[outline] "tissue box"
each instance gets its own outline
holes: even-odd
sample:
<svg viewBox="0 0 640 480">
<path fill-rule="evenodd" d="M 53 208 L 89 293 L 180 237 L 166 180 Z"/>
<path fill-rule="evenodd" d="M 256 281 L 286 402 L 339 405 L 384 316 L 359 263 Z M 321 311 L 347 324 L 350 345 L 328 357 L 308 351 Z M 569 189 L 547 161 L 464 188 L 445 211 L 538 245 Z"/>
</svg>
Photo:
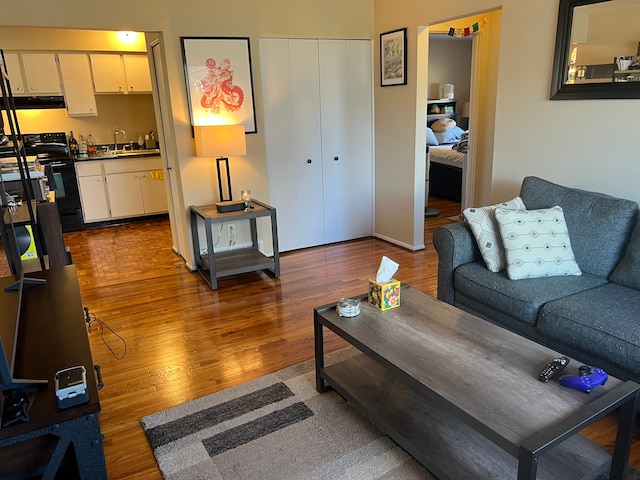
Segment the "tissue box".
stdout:
<svg viewBox="0 0 640 480">
<path fill-rule="evenodd" d="M 369 279 L 368 303 L 383 311 L 400 306 L 400 282 L 392 278 L 391 281 L 383 283 L 379 283 L 372 279 Z"/>
</svg>

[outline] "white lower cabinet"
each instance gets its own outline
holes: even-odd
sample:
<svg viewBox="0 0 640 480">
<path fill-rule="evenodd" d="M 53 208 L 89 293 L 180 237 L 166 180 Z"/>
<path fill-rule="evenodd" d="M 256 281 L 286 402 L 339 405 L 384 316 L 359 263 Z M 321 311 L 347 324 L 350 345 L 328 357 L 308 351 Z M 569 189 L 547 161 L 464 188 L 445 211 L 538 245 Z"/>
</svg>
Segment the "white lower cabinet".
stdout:
<svg viewBox="0 0 640 480">
<path fill-rule="evenodd" d="M 110 218 L 110 213 L 104 178 L 103 175 L 91 175 L 89 176 L 79 176 L 78 181 L 81 194 L 82 207 L 84 222 L 88 223 L 96 221 L 106 220 Z"/>
<path fill-rule="evenodd" d="M 100 161 L 92 161 L 76 163 L 85 223 L 121 218 L 129 218 L 167 212 L 168 206 L 162 172 L 162 161 L 160 157 L 119 159 Z"/>
</svg>

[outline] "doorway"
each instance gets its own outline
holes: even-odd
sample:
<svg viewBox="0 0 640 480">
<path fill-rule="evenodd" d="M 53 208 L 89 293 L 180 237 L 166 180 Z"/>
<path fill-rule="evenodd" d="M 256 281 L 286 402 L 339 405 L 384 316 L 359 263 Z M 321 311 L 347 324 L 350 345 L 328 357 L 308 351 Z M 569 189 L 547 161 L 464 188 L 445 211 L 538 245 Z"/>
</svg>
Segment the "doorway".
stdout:
<svg viewBox="0 0 640 480">
<path fill-rule="evenodd" d="M 471 43 L 470 61 L 465 53 L 463 61 L 468 69 L 463 75 L 468 75 L 469 83 L 467 89 L 464 79 L 460 80 L 460 89 L 454 83 L 454 95 L 465 99 L 458 105 L 459 119 L 462 128 L 469 130 L 468 139 L 468 147 L 462 180 L 461 210 L 471 206 L 485 203 L 489 200 L 493 152 L 493 132 L 495 121 L 495 113 L 501 20 L 501 10 L 498 9 L 431 25 L 426 29 L 428 33 L 427 52 L 418 68 L 427 71 L 425 88 L 430 99 L 432 95 L 439 95 L 439 84 L 446 81 L 437 78 L 433 81 L 434 72 L 429 71 L 432 47 L 431 36 L 435 34 L 445 35 L 452 34 L 457 37 L 469 37 L 467 41 Z"/>
</svg>

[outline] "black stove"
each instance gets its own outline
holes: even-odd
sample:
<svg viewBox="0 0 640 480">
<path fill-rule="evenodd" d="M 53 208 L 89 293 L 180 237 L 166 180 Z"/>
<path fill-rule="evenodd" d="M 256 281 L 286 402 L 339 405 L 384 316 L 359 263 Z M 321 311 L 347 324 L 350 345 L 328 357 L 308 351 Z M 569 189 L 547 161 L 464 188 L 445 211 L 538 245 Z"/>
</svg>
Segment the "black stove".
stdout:
<svg viewBox="0 0 640 480">
<path fill-rule="evenodd" d="M 26 156 L 35 156 L 38 162 L 45 167 L 45 174 L 54 181 L 49 185 L 55 192 L 55 200 L 58 207 L 63 232 L 83 230 L 84 226 L 80 196 L 73 158 L 70 153 L 65 132 L 54 132 L 50 133 L 22 134 L 22 141 Z"/>
<path fill-rule="evenodd" d="M 67 159 L 72 161 L 69 147 L 67 143 L 66 134 L 63 132 L 52 132 L 54 133 L 22 134 L 22 140 L 24 149 L 27 156 L 36 156 L 41 164 L 45 164 L 55 160 L 62 160 Z"/>
</svg>

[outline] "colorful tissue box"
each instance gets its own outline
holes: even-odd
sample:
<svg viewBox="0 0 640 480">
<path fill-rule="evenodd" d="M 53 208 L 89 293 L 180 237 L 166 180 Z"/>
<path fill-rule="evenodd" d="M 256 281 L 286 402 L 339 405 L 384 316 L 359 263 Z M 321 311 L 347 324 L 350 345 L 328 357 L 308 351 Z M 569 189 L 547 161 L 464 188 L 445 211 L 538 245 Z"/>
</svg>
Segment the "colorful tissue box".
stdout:
<svg viewBox="0 0 640 480">
<path fill-rule="evenodd" d="M 390 282 L 379 283 L 372 279 L 369 279 L 368 303 L 383 311 L 400 306 L 400 282 L 392 278 Z"/>
</svg>

